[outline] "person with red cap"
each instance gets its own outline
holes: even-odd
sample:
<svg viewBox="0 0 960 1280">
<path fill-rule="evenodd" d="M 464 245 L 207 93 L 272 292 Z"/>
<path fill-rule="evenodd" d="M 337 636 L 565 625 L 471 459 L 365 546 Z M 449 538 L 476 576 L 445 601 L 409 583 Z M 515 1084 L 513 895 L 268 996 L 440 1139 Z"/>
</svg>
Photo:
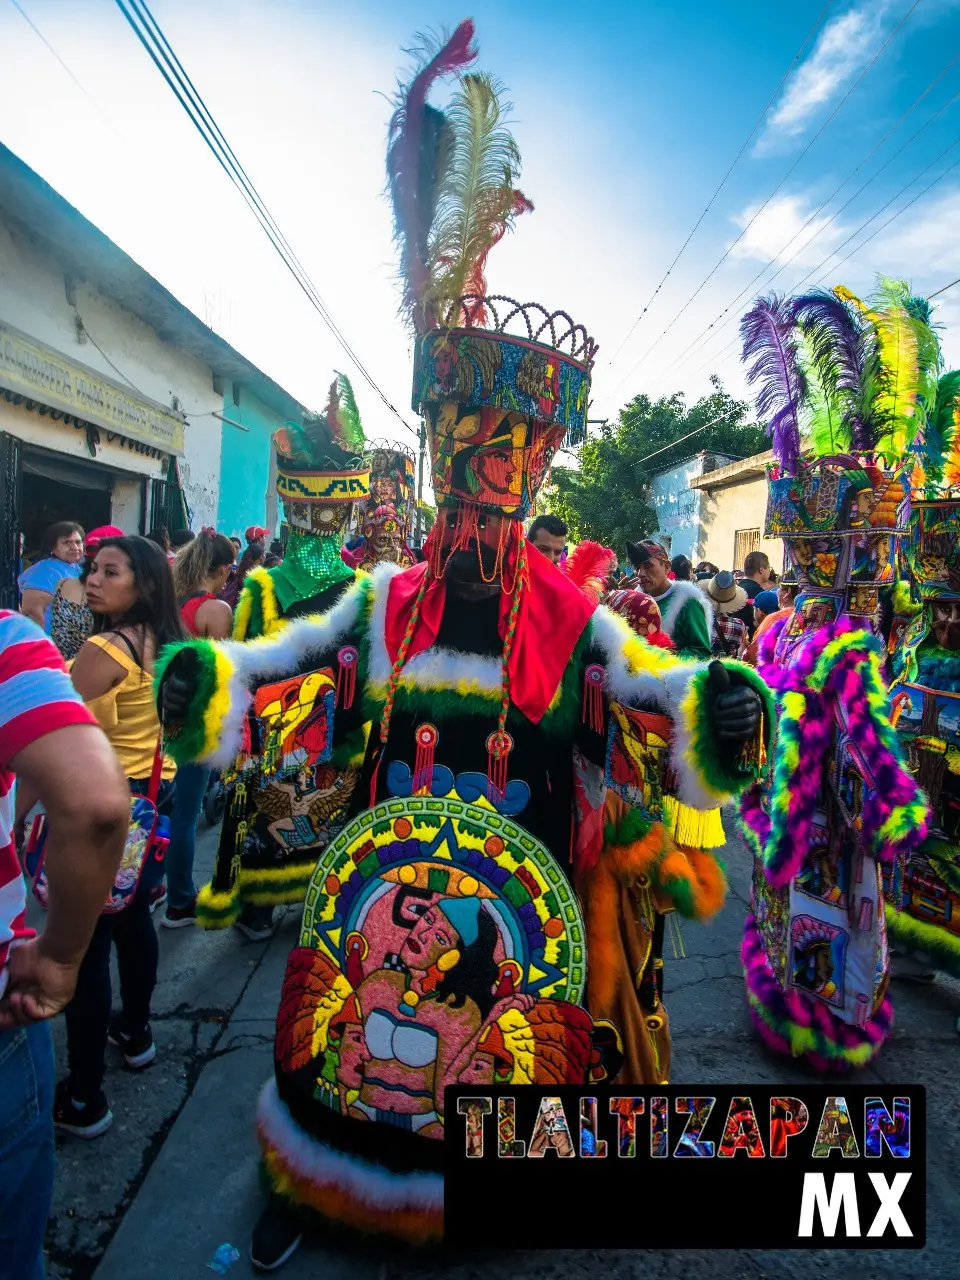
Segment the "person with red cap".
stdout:
<svg viewBox="0 0 960 1280">
<path fill-rule="evenodd" d="M 89 574 L 97 547 L 102 539 L 112 537 L 123 537 L 123 531 L 116 526 L 104 525 L 87 532 L 84 542 L 84 559 L 79 577 L 64 578 L 59 583 L 51 605 L 51 638 L 66 662 L 73 660 L 93 629 L 94 617 L 86 602 L 86 579 Z"/>
</svg>

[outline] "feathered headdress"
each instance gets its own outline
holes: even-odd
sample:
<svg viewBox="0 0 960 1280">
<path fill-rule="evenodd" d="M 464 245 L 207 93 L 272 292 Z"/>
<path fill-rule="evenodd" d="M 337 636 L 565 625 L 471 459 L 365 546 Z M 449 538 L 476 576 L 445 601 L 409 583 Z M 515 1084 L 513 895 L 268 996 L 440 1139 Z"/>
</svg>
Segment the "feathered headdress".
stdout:
<svg viewBox="0 0 960 1280">
<path fill-rule="evenodd" d="M 419 337 L 436 327 L 470 326 L 484 324 L 485 264 L 490 251 L 512 225 L 516 217 L 534 206 L 514 187 L 521 163 L 516 143 L 503 122 L 502 88 L 488 74 L 463 73 L 476 59 L 473 21 L 465 20 L 443 44 L 424 36 L 414 54 L 419 64 L 411 82 L 399 88 L 389 131 L 387 165 L 403 287 L 401 313 Z M 427 104 L 427 95 L 438 78 L 457 75 L 457 90 L 445 112 Z"/>
<path fill-rule="evenodd" d="M 781 474 L 795 475 L 801 451 L 823 459 L 853 452 L 875 455 L 891 467 L 903 461 L 922 433 L 935 405 L 942 357 L 926 300 L 911 296 L 907 283 L 880 276 L 874 293 L 866 303 L 842 286 L 793 298 L 761 298 L 740 323 L 749 383 L 760 383 L 755 407 L 766 424 Z"/>
<path fill-rule="evenodd" d="M 614 551 L 593 541 L 585 541 L 580 543 L 568 557 L 563 569 L 568 578 L 595 603 L 599 604 L 606 592 L 608 578 L 617 566 L 617 557 Z"/>
<path fill-rule="evenodd" d="M 300 424 L 287 423 L 283 452 L 290 461 L 300 466 L 336 470 L 347 469 L 356 465 L 365 448 L 364 434 L 354 393 L 349 378 L 339 372 L 329 388 L 327 405 L 322 414 L 307 415 Z"/>
</svg>

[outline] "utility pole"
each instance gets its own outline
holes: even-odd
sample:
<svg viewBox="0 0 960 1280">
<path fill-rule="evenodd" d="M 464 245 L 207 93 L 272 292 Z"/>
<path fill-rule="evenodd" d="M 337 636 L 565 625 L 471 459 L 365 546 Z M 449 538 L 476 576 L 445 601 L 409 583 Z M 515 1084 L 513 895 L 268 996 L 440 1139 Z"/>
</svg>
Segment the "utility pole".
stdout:
<svg viewBox="0 0 960 1280">
<path fill-rule="evenodd" d="M 425 419 L 421 419 L 420 427 L 416 511 L 415 540 L 418 550 L 422 547 L 423 540 L 422 533 L 422 501 L 424 464 L 427 440 Z"/>
</svg>

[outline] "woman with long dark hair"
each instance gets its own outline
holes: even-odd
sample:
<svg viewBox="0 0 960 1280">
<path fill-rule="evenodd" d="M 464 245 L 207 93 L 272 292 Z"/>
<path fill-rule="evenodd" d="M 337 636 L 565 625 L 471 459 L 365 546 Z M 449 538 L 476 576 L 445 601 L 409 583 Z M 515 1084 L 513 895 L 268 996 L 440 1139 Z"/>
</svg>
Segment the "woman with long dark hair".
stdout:
<svg viewBox="0 0 960 1280">
<path fill-rule="evenodd" d="M 178 552 L 173 567 L 174 586 L 183 629 L 191 636 L 225 639 L 231 636 L 233 616 L 230 606 L 219 597 L 233 565 L 234 548 L 230 539 L 210 528 L 205 528 Z M 179 928 L 195 924 L 197 890 L 193 879 L 196 827 L 212 771 L 200 764 L 186 764 L 177 771 L 176 792 L 170 822 L 170 840 L 165 859 L 168 901 L 161 925 L 167 928 Z"/>
<path fill-rule="evenodd" d="M 147 794 L 161 740 L 160 724 L 153 695 L 152 674 L 157 653 L 166 644 L 185 638 L 176 604 L 171 573 L 164 553 L 152 542 L 139 536 L 106 537 L 99 542 L 86 583 L 86 599 L 94 615 L 94 631 L 78 654 L 71 672 L 73 683 L 107 734 L 134 794 Z M 129 1068 L 145 1068 L 157 1056 L 150 1026 L 150 1002 L 156 981 L 158 946 L 150 910 L 150 889 L 144 878 L 132 902 L 119 913 L 102 915 L 80 969 L 75 995 L 65 1011 L 70 1076 L 57 1087 L 54 1110 L 55 1127 L 80 1137 L 95 1138 L 107 1130 L 113 1118 L 102 1088 L 107 1038 L 119 1047 Z M 160 813 L 168 813 L 172 804 L 175 765 L 164 757 L 157 806 Z M 111 1021 L 112 994 L 110 972 L 111 946 L 116 943 L 122 1002 L 121 1015 Z"/>
</svg>

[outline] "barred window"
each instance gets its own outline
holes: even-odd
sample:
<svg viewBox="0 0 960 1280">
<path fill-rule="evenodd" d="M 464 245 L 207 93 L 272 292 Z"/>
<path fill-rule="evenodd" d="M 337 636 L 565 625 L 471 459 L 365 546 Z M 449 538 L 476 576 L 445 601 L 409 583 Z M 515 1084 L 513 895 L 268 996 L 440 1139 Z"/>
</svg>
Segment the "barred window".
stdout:
<svg viewBox="0 0 960 1280">
<path fill-rule="evenodd" d="M 733 564 L 734 569 L 743 570 L 747 554 L 760 549 L 760 528 L 736 531 Z"/>
</svg>

